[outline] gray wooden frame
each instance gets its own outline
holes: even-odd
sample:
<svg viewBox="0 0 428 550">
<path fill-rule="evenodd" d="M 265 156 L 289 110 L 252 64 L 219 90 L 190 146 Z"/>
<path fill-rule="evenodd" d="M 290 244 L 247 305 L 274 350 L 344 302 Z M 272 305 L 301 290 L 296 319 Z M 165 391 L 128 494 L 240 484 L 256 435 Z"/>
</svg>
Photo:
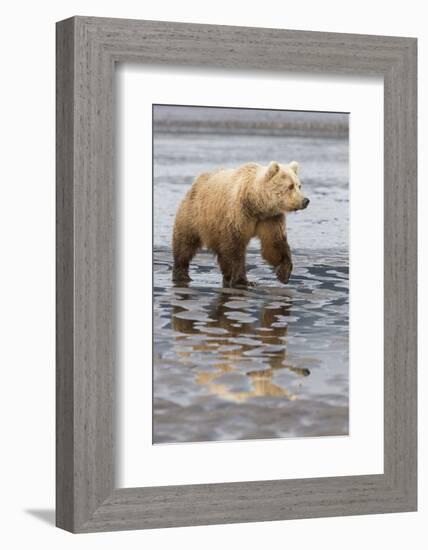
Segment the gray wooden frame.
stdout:
<svg viewBox="0 0 428 550">
<path fill-rule="evenodd" d="M 417 508 L 416 277 L 416 175 L 417 153 L 416 120 L 416 39 L 410 38 L 341 34 L 99 18 L 75 17 L 57 23 L 57 411 L 56 482 L 57 526 L 73 532 L 85 532 L 346 515 L 412 511 Z M 343 74 L 380 75 L 384 78 L 384 211 L 385 291 L 384 334 L 384 473 L 377 475 L 119 489 L 114 487 L 115 429 L 114 413 L 115 315 L 115 219 L 113 99 L 115 62 L 201 66 L 256 71 L 333 72 Z"/>
</svg>

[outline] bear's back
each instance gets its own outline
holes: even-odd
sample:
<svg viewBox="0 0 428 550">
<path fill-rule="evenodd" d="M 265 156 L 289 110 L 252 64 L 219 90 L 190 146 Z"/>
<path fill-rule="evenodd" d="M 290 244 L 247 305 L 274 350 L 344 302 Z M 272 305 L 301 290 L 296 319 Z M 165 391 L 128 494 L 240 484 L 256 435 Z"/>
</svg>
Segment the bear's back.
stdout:
<svg viewBox="0 0 428 550">
<path fill-rule="evenodd" d="M 200 191 L 204 193 L 215 193 L 217 190 L 228 194 L 232 193 L 235 188 L 248 184 L 246 183 L 254 180 L 256 173 L 259 168 L 259 165 L 255 163 L 247 163 L 235 169 L 222 168 L 200 174 L 193 182 L 191 190 L 193 197 Z"/>
</svg>

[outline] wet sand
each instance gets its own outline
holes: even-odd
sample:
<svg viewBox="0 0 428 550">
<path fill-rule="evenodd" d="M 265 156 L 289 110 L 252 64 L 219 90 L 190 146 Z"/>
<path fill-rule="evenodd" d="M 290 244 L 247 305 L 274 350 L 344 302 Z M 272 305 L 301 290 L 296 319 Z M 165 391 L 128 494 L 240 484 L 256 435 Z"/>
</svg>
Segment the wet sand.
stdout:
<svg viewBox="0 0 428 550">
<path fill-rule="evenodd" d="M 278 286 L 270 271 L 255 254 L 248 255 L 249 278 L 258 282 L 258 287 L 246 289 L 227 289 L 220 286 L 221 277 L 210 255 L 200 254 L 190 273 L 195 282 L 186 287 L 174 287 L 170 280 L 170 254 L 159 252 L 155 255 L 154 323 L 155 343 L 154 366 L 154 443 L 192 441 L 332 435 L 348 434 L 348 304 L 346 296 L 348 285 L 347 259 L 335 251 L 330 255 L 315 255 L 312 250 L 310 254 L 295 254 L 296 268 L 287 286 Z"/>
</svg>

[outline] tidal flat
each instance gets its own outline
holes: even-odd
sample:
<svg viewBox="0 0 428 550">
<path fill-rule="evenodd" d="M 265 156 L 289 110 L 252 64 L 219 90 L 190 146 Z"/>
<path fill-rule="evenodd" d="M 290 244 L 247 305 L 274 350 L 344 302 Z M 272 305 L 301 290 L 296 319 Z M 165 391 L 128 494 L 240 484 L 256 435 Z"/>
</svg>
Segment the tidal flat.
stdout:
<svg viewBox="0 0 428 550">
<path fill-rule="evenodd" d="M 273 126 L 262 112 L 253 116 L 255 122 L 247 129 L 226 113 L 224 125 L 212 125 L 201 114 L 170 107 L 155 115 L 154 136 L 153 335 L 153 443 L 169 443 L 347 435 L 349 428 L 349 364 L 348 145 L 345 116 L 316 118 L 316 132 L 309 116 L 294 116 L 290 128 Z M 295 266 L 288 285 L 280 284 L 260 256 L 258 240 L 251 241 L 247 256 L 248 277 L 257 286 L 237 289 L 221 288 L 221 275 L 213 255 L 203 251 L 192 261 L 190 273 L 193 280 L 186 286 L 175 286 L 171 280 L 172 259 L 171 244 L 173 221 L 178 204 L 196 175 L 211 168 L 232 167 L 251 161 L 267 164 L 271 159 L 281 162 L 300 161 L 303 187 L 311 202 L 307 210 L 287 215 L 287 232 Z"/>
</svg>

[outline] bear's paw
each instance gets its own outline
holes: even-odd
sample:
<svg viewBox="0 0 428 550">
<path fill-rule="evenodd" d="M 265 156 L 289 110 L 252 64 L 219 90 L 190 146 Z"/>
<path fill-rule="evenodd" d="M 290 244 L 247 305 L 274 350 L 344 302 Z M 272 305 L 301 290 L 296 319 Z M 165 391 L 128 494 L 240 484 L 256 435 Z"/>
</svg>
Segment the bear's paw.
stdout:
<svg viewBox="0 0 428 550">
<path fill-rule="evenodd" d="M 292 262 L 284 264 L 280 264 L 275 270 L 275 271 L 277 278 L 281 283 L 286 284 L 290 281 L 289 280 L 292 270 Z"/>
</svg>

